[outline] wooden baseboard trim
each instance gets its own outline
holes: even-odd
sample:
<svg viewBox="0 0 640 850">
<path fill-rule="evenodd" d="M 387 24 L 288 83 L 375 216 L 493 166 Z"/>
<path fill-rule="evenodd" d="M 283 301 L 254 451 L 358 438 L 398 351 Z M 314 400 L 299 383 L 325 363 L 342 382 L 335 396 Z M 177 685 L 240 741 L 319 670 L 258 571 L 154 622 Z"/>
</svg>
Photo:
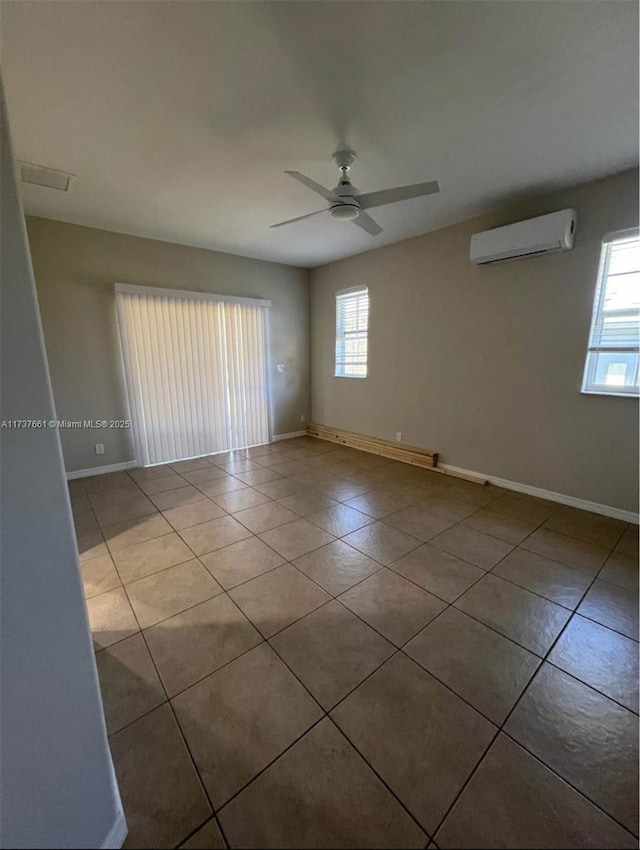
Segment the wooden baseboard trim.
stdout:
<svg viewBox="0 0 640 850">
<path fill-rule="evenodd" d="M 423 468 L 432 469 L 437 468 L 438 453 L 421 448 L 395 443 L 385 440 L 318 424 L 310 424 L 307 429 L 307 434 L 313 437 L 353 448 Z"/>
</svg>

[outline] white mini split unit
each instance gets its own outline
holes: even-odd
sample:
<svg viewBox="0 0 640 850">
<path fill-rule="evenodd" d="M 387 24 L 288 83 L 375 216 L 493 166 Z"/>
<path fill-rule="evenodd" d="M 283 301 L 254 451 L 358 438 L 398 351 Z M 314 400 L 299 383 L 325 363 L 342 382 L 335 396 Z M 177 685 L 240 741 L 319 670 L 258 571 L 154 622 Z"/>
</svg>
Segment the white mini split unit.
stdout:
<svg viewBox="0 0 640 850">
<path fill-rule="evenodd" d="M 470 261 L 477 265 L 484 265 L 529 257 L 568 251 L 573 248 L 576 224 L 576 212 L 570 208 L 524 221 L 472 235 L 470 246 Z"/>
</svg>

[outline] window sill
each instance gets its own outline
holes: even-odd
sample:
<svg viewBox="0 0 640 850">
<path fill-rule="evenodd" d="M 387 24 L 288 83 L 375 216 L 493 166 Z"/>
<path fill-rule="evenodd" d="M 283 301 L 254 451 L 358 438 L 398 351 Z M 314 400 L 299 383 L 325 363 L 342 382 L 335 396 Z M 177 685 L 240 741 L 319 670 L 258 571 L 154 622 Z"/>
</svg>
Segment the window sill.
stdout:
<svg viewBox="0 0 640 850">
<path fill-rule="evenodd" d="M 636 399 L 640 398 L 640 394 L 638 391 L 630 392 L 615 392 L 611 391 L 590 389 L 588 390 L 582 389 L 580 392 L 585 395 L 610 396 L 621 398 L 623 397 L 627 398 Z"/>
<path fill-rule="evenodd" d="M 347 379 L 364 380 L 369 376 L 363 375 L 338 375 L 334 374 L 334 378 Z"/>
</svg>

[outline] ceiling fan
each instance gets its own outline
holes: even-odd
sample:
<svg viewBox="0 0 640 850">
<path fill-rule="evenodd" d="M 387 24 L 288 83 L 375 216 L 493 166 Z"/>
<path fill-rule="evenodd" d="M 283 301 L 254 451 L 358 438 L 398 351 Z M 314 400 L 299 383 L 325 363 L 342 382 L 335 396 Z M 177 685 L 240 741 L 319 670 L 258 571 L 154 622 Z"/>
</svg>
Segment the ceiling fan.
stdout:
<svg viewBox="0 0 640 850">
<path fill-rule="evenodd" d="M 350 180 L 348 173 L 356 158 L 355 152 L 348 150 L 335 152 L 332 157 L 340 172 L 338 184 L 333 190 L 329 190 L 308 177 L 296 171 L 284 171 L 289 175 L 327 200 L 330 207 L 272 225 L 271 228 L 278 228 L 328 211 L 332 219 L 352 222 L 372 236 L 376 236 L 383 230 L 373 218 L 368 214 L 367 210 L 387 204 L 440 192 L 438 181 L 433 181 L 366 193 L 360 193 Z"/>
</svg>

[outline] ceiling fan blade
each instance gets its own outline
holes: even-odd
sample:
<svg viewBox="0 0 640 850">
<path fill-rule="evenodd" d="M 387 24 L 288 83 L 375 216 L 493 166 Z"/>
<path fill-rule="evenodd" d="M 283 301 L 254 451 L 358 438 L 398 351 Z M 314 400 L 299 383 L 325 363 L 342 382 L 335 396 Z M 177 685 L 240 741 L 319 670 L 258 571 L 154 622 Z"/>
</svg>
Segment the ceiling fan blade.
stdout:
<svg viewBox="0 0 640 850">
<path fill-rule="evenodd" d="M 323 209 L 288 220 L 275 224 L 270 226 L 270 228 L 276 228 L 309 218 L 324 212 L 326 212 L 326 209 Z"/>
<path fill-rule="evenodd" d="M 383 228 L 370 216 L 366 212 L 361 211 L 356 219 L 352 219 L 352 223 L 358 226 L 374 237 L 375 236 L 382 232 Z"/>
<path fill-rule="evenodd" d="M 428 182 L 373 192 L 366 193 L 358 196 L 358 201 L 362 209 L 369 209 L 383 205 L 396 202 L 437 193 L 439 192 L 439 185 L 437 181 Z"/>
<path fill-rule="evenodd" d="M 285 173 L 292 177 L 310 189 L 323 197 L 332 203 L 340 200 L 332 191 L 326 188 L 299 172 L 295 171 L 285 171 Z"/>
</svg>

